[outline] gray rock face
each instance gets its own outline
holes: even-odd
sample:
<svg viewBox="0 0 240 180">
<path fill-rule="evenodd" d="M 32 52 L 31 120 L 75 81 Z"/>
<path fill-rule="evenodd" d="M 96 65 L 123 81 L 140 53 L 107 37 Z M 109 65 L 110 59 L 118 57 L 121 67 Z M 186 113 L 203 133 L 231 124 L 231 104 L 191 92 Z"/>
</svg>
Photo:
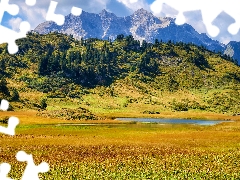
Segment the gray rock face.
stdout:
<svg viewBox="0 0 240 180">
<path fill-rule="evenodd" d="M 165 42 L 170 40 L 176 42 L 192 43 L 198 45 L 203 45 L 208 49 L 214 51 L 223 53 L 229 47 L 217 41 L 210 38 L 205 34 L 199 34 L 193 27 L 188 24 L 178 25 L 175 24 L 174 19 L 165 17 L 158 18 L 151 13 L 143 9 L 139 9 L 130 16 L 122 17 L 117 17 L 116 15 L 105 10 L 98 14 L 90 13 L 83 11 L 80 16 L 75 16 L 70 14 L 65 17 L 65 21 L 64 25 L 60 26 L 53 22 L 45 22 L 41 24 L 36 27 L 35 31 L 41 34 L 46 34 L 55 31 L 66 34 L 70 34 L 74 37 L 78 39 L 83 38 L 115 39 L 119 34 L 128 35 L 132 35 L 136 39 L 141 41 L 145 40 L 148 42 L 154 42 L 156 38 Z M 234 57 L 240 62 L 240 55 L 234 55 Z"/>
<path fill-rule="evenodd" d="M 240 42 L 232 41 L 228 43 L 227 46 L 226 51 L 225 49 L 224 54 L 228 55 L 233 58 L 237 60 L 239 65 L 240 65 Z"/>
</svg>

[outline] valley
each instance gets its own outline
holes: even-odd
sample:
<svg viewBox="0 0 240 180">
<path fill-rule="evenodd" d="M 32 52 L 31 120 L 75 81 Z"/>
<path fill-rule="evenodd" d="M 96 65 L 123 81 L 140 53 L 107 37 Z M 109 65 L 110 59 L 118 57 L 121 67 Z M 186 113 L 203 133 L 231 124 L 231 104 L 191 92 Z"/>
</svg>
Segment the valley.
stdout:
<svg viewBox="0 0 240 180">
<path fill-rule="evenodd" d="M 55 32 L 43 35 L 31 31 L 25 40 L 16 41 L 20 48 L 18 53 L 14 55 L 8 55 L 6 44 L 0 45 L 0 99 L 6 99 L 10 101 L 10 109 L 6 112 L 0 112 L 0 126 L 7 126 L 8 116 L 15 116 L 20 119 L 20 123 L 17 127 L 15 136 L 0 135 L 1 143 L 1 162 L 8 162 L 13 166 L 8 176 L 19 180 L 27 164 L 17 161 L 15 155 L 18 151 L 23 150 L 33 155 L 36 165 L 45 160 L 50 166 L 50 172 L 38 174 L 41 179 L 67 179 L 71 180 L 82 179 L 236 179 L 240 176 L 239 171 L 240 103 L 240 67 L 231 57 L 211 51 L 202 46 L 197 46 L 190 43 L 161 42 L 157 40 L 153 43 L 140 42 L 131 36 L 118 35 L 115 41 L 94 38 L 77 40 L 70 36 Z M 204 126 L 192 124 L 168 124 L 129 122 L 114 120 L 118 117 L 132 117 L 187 119 L 224 120 L 225 122 L 211 126 Z"/>
</svg>

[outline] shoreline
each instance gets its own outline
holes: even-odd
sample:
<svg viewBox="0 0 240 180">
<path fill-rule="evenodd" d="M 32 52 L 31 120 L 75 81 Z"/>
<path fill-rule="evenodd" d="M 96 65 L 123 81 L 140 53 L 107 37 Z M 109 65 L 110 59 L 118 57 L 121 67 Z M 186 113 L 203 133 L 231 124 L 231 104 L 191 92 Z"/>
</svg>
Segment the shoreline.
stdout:
<svg viewBox="0 0 240 180">
<path fill-rule="evenodd" d="M 3 117 L 8 117 L 15 116 L 19 118 L 20 122 L 20 124 L 53 124 L 62 124 L 66 123 L 75 124 L 75 123 L 104 124 L 108 123 L 113 124 L 119 124 L 126 123 L 119 120 L 116 120 L 116 118 L 149 118 L 170 119 L 183 119 L 187 120 L 187 119 L 191 120 L 195 119 L 196 120 L 212 120 L 210 121 L 218 120 L 222 120 L 227 122 L 230 121 L 240 121 L 240 116 L 233 116 L 225 114 L 214 113 L 206 112 L 162 112 L 159 114 L 143 114 L 138 112 L 112 113 L 101 113 L 96 114 L 97 116 L 105 118 L 101 120 L 64 120 L 60 119 L 46 118 L 39 116 L 36 115 L 38 111 L 29 110 L 31 111 L 14 111 L 0 112 L 0 118 Z"/>
</svg>

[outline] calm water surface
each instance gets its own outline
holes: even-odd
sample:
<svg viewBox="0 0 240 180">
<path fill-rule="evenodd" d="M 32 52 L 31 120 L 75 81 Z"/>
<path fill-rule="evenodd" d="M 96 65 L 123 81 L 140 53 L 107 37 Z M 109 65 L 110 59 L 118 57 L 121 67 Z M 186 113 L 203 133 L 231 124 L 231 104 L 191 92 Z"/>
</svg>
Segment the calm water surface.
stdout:
<svg viewBox="0 0 240 180">
<path fill-rule="evenodd" d="M 206 125 L 213 125 L 218 124 L 224 122 L 231 122 L 233 121 L 216 120 L 202 120 L 186 119 L 168 119 L 152 118 L 116 118 L 116 120 L 127 121 L 143 122 L 146 123 L 155 123 L 172 124 L 189 124 Z"/>
</svg>

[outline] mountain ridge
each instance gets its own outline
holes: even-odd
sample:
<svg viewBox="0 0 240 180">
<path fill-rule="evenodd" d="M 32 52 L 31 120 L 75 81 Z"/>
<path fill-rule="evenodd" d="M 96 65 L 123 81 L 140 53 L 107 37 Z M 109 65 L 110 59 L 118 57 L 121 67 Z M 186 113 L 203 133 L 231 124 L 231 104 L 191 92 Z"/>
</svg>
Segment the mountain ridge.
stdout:
<svg viewBox="0 0 240 180">
<path fill-rule="evenodd" d="M 176 25 L 173 18 L 165 17 L 155 17 L 152 13 L 147 11 L 142 8 L 134 12 L 132 15 L 123 17 L 118 17 L 113 13 L 109 12 L 104 9 L 98 14 L 82 11 L 82 14 L 79 16 L 75 16 L 70 14 L 65 17 L 65 22 L 62 26 L 58 26 L 55 22 L 49 21 L 42 23 L 33 30 L 41 34 L 46 34 L 55 31 L 65 34 L 71 35 L 75 38 L 79 39 L 84 38 L 84 39 L 89 38 L 110 39 L 115 40 L 118 34 L 128 35 L 132 35 L 136 40 L 149 42 L 153 43 L 157 39 L 166 42 L 170 40 L 174 42 L 178 42 L 191 43 L 201 46 L 203 46 L 212 51 L 224 53 L 228 47 L 229 44 L 226 45 L 222 43 L 212 39 L 204 33 L 198 33 L 191 25 L 187 24 L 180 25 Z M 240 65 L 240 55 L 235 53 L 234 59 L 237 59 Z"/>
</svg>

